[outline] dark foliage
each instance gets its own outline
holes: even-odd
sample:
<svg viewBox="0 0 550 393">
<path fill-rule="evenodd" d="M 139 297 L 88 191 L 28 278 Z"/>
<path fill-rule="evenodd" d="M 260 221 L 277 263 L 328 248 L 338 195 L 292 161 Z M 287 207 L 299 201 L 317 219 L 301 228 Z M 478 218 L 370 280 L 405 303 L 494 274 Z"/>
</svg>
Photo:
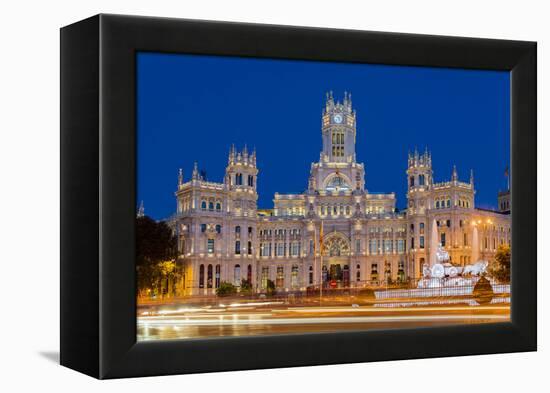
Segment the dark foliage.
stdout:
<svg viewBox="0 0 550 393">
<path fill-rule="evenodd" d="M 166 268 L 161 265 L 162 262 L 171 261 L 175 261 L 177 254 L 177 241 L 171 230 L 165 222 L 157 222 L 146 216 L 136 218 L 136 264 L 138 276 L 138 290 L 155 290 L 158 286 L 161 280 L 167 276 Z"/>
</svg>

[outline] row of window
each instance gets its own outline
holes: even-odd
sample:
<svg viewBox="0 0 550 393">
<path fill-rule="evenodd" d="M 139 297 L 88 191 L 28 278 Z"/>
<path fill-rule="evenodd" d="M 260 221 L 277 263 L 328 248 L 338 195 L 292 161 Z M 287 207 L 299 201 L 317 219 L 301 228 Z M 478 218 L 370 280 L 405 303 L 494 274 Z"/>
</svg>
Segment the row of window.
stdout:
<svg viewBox="0 0 550 393">
<path fill-rule="evenodd" d="M 329 269 L 325 264 L 322 269 L 322 281 L 325 283 L 331 280 L 342 280 L 345 286 L 349 284 L 350 276 L 349 268 L 346 264 L 342 270 L 338 269 L 333 269 L 334 265 Z M 285 281 L 284 266 L 281 265 L 276 267 L 276 275 L 275 286 L 282 289 L 285 285 Z M 299 269 L 298 265 L 292 265 L 291 270 L 291 288 L 297 288 L 299 284 Z M 263 289 L 267 288 L 267 282 L 269 278 L 269 266 L 263 266 L 261 273 L 261 286 Z M 398 261 L 398 279 L 405 280 L 404 261 Z M 371 280 L 378 280 L 378 263 L 373 263 L 371 266 Z M 384 262 L 384 276 L 390 279 L 392 270 L 390 262 Z M 314 285 L 314 270 L 312 266 L 309 266 L 308 271 L 308 285 Z M 355 278 L 357 282 L 361 281 L 361 266 L 357 263 Z"/>
<path fill-rule="evenodd" d="M 436 209 L 449 208 L 451 207 L 451 200 L 449 199 L 443 200 L 436 200 L 435 203 L 435 207 Z"/>
<path fill-rule="evenodd" d="M 370 255 L 383 254 L 391 254 L 395 251 L 400 254 L 405 253 L 406 244 L 405 239 L 399 239 L 395 240 L 395 242 L 391 239 L 368 239 L 368 250 Z"/>
<path fill-rule="evenodd" d="M 436 199 L 435 204 L 436 205 L 434 205 L 436 209 L 450 208 L 451 206 L 451 199 L 446 198 L 448 199 Z M 464 208 L 470 208 L 470 202 L 469 200 L 459 199 L 457 202 L 457 206 Z"/>
<path fill-rule="evenodd" d="M 260 242 L 260 256 L 272 256 L 272 251 L 274 251 L 274 256 L 292 256 L 299 257 L 301 250 L 301 242 L 292 242 L 288 243 L 288 255 L 287 252 L 287 242 L 281 242 L 273 243 L 269 242 Z M 368 250 L 370 255 L 383 254 L 391 254 L 395 250 L 399 253 L 404 253 L 406 245 L 405 239 L 397 239 L 394 241 L 391 239 L 368 239 Z M 419 249 L 425 249 L 424 223 L 420 223 Z M 215 239 L 208 238 L 207 241 L 207 253 L 212 255 L 215 251 Z M 446 233 L 441 231 L 439 240 L 442 247 L 446 247 Z M 241 240 L 235 241 L 235 255 L 241 255 Z M 361 252 L 361 240 L 356 238 L 355 245 L 356 254 Z M 251 241 L 247 241 L 247 255 L 252 255 L 253 249 Z M 468 234 L 463 232 L 463 245 L 468 247 Z M 315 247 L 314 241 L 310 240 L 309 252 L 313 255 Z M 489 237 L 484 237 L 484 248 L 489 250 Z M 510 243 L 509 239 L 505 239 L 501 237 L 499 243 L 501 245 Z M 411 248 L 415 249 L 415 236 L 411 237 Z M 493 249 L 497 249 L 497 238 L 493 236 Z M 221 234 L 221 225 L 215 225 L 215 231 Z M 205 232 L 207 228 L 207 224 L 201 224 L 201 232 Z M 289 230 L 294 234 L 300 234 L 300 229 Z M 281 234 L 286 233 L 286 230 L 274 230 L 277 235 L 277 231 Z M 414 231 L 414 224 L 411 224 L 411 231 Z M 271 230 L 262 230 L 262 231 L 271 233 Z M 446 225 L 450 226 L 449 221 Z"/>
<path fill-rule="evenodd" d="M 201 264 L 199 267 L 199 288 L 220 288 L 221 268 L 220 264 L 215 265 L 215 267 L 211 264 L 208 265 L 205 270 L 205 265 Z M 236 264 L 233 269 L 233 282 L 235 286 L 240 286 L 242 281 L 241 272 L 241 266 L 238 264 Z M 252 281 L 252 265 L 249 264 L 247 267 L 247 272 L 246 279 L 250 284 Z"/>
<path fill-rule="evenodd" d="M 335 157 L 344 157 L 344 146 L 334 146 L 333 144 L 332 151 L 332 156 Z"/>
<path fill-rule="evenodd" d="M 261 242 L 260 245 L 260 256 L 272 256 L 272 251 L 274 251 L 274 256 L 287 256 L 296 257 L 300 256 L 301 250 L 301 242 L 292 242 L 288 243 L 288 248 L 286 242 L 269 243 L 265 243 Z M 286 253 L 288 249 L 288 254 Z"/>
<path fill-rule="evenodd" d="M 234 250 L 236 255 L 241 255 L 241 241 L 239 240 L 238 239 L 235 243 L 235 250 Z M 247 243 L 247 247 L 246 251 L 248 255 L 252 255 L 253 250 L 251 241 L 248 241 Z"/>
<path fill-rule="evenodd" d="M 235 234 L 240 234 L 241 232 L 241 226 L 235 226 Z M 249 226 L 248 229 L 248 233 L 250 236 L 253 232 L 253 227 Z"/>
<path fill-rule="evenodd" d="M 208 225 L 204 223 L 199 225 L 202 233 L 206 232 L 208 228 Z M 221 233 L 222 226 L 220 224 L 216 224 L 214 227 L 215 230 L 218 234 Z"/>
<path fill-rule="evenodd" d="M 222 209 L 222 205 L 220 201 L 215 201 L 217 202 L 211 201 L 202 200 L 201 203 L 201 210 L 205 210 L 214 211 L 220 212 Z"/>
<path fill-rule="evenodd" d="M 510 201 L 508 200 L 502 200 L 500 203 L 500 210 L 504 211 L 509 210 L 510 210 Z"/>
<path fill-rule="evenodd" d="M 446 233 L 441 231 L 439 240 L 442 247 L 446 247 Z M 424 236 L 421 235 L 419 238 L 419 248 L 424 250 L 425 246 Z M 463 246 L 468 246 L 469 244 L 468 237 L 468 233 L 463 233 Z M 484 237 L 484 249 L 489 250 L 489 244 L 490 242 L 488 237 Z M 500 246 L 505 244 L 505 243 L 509 245 L 510 243 L 509 239 L 505 239 L 502 236 L 499 241 Z M 492 249 L 496 251 L 497 245 L 497 238 L 493 236 Z M 415 248 L 415 238 L 411 236 L 411 248 Z"/>
<path fill-rule="evenodd" d="M 418 177 L 418 185 L 420 186 L 424 186 L 426 183 L 426 176 L 423 174 L 419 174 Z M 415 176 L 410 176 L 409 181 L 409 185 L 410 187 L 414 187 L 415 185 Z"/>
<path fill-rule="evenodd" d="M 275 236 L 286 236 L 287 232 L 291 236 L 299 236 L 301 233 L 301 229 L 297 228 L 293 228 L 288 230 L 286 229 L 274 229 L 276 230 L 268 229 L 264 229 L 259 231 L 260 236 L 270 236 L 275 233 Z"/>
<path fill-rule="evenodd" d="M 243 175 L 242 173 L 239 173 L 235 174 L 235 185 L 243 185 Z M 254 187 L 254 176 L 252 175 L 248 175 L 247 180 L 247 186 L 252 187 Z"/>
<path fill-rule="evenodd" d="M 345 215 L 343 214 L 349 215 L 351 214 L 351 210 L 350 206 L 345 206 L 341 204 L 339 205 L 322 205 L 320 208 L 320 214 L 323 215 Z"/>
<path fill-rule="evenodd" d="M 280 289 L 285 287 L 285 281 L 284 266 L 277 266 L 276 269 L 275 284 L 276 288 Z M 299 286 L 299 269 L 298 265 L 292 265 L 291 267 L 290 284 L 291 289 L 297 289 Z M 262 267 L 261 274 L 261 289 L 267 289 L 269 277 L 269 267 L 265 266 L 266 267 Z M 310 280 L 314 279 L 313 278 L 312 269 L 310 266 Z"/>
<path fill-rule="evenodd" d="M 394 228 L 392 227 L 369 227 L 369 228 L 368 232 L 372 234 L 373 233 L 381 233 L 390 234 L 394 232 Z M 399 227 L 395 229 L 396 234 L 397 233 L 404 233 L 406 229 L 405 227 Z"/>
</svg>

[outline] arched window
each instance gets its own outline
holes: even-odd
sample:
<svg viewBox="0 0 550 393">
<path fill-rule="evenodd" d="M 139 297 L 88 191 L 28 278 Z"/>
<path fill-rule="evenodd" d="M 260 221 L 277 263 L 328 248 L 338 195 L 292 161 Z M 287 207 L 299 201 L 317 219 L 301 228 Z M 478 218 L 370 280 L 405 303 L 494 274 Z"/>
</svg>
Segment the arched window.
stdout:
<svg viewBox="0 0 550 393">
<path fill-rule="evenodd" d="M 284 267 L 282 266 L 277 266 L 276 275 L 276 287 L 279 288 L 283 288 L 284 286 Z"/>
<path fill-rule="evenodd" d="M 410 187 L 414 187 L 415 183 L 415 181 L 414 176 L 410 176 L 409 181 L 409 185 Z"/>
<path fill-rule="evenodd" d="M 248 241 L 247 246 L 247 254 L 250 255 L 252 254 L 252 242 L 250 241 Z"/>
<path fill-rule="evenodd" d="M 218 234 L 221 233 L 221 225 L 219 224 L 218 223 L 215 227 L 216 231 Z"/>
<path fill-rule="evenodd" d="M 425 175 L 421 174 L 419 176 L 419 185 L 421 186 L 425 185 Z"/>
<path fill-rule="evenodd" d="M 250 263 L 247 267 L 247 280 L 251 285 L 252 283 L 252 266 Z"/>
<path fill-rule="evenodd" d="M 235 244 L 235 254 L 240 255 L 241 253 L 240 241 L 236 241 Z"/>
<path fill-rule="evenodd" d="M 438 208 L 439 210 L 440 204 L 439 199 L 438 201 L 437 199 L 435 205 L 437 210 Z"/>
<path fill-rule="evenodd" d="M 201 203 L 201 209 L 206 210 L 207 206 L 207 202 L 203 200 Z"/>
<path fill-rule="evenodd" d="M 327 185 L 327 190 L 345 190 L 350 189 L 350 187 L 342 176 L 334 176 Z"/>
<path fill-rule="evenodd" d="M 236 234 L 240 234 L 241 230 L 241 227 L 240 226 L 236 226 L 235 228 L 235 232 Z"/>
<path fill-rule="evenodd" d="M 221 267 L 218 263 L 215 268 L 215 288 L 219 288 L 220 286 L 220 277 Z"/>
<path fill-rule="evenodd" d="M 248 186 L 253 187 L 254 185 L 254 179 L 252 175 L 248 175 Z"/>
<path fill-rule="evenodd" d="M 221 211 L 221 204 L 222 203 L 218 202 L 216 204 L 216 211 Z"/>
<path fill-rule="evenodd" d="M 237 173 L 235 177 L 236 179 L 235 184 L 238 185 L 242 185 L 242 175 L 241 173 Z"/>
<path fill-rule="evenodd" d="M 241 275 L 240 266 L 238 263 L 234 268 L 234 285 L 240 286 L 241 282 Z"/>
<path fill-rule="evenodd" d="M 324 255 L 331 256 L 349 256 L 350 252 L 350 248 L 348 242 L 339 236 L 330 237 L 326 242 L 323 247 Z"/>
<path fill-rule="evenodd" d="M 298 288 L 299 284 L 298 276 L 299 274 L 299 269 L 298 265 L 292 265 L 291 270 L 291 287 L 294 289 Z"/>
<path fill-rule="evenodd" d="M 204 288 L 204 270 L 204 266 L 202 263 L 199 268 L 199 288 Z"/>
<path fill-rule="evenodd" d="M 207 270 L 207 288 L 212 288 L 213 282 L 213 266 L 210 264 L 209 263 Z"/>
<path fill-rule="evenodd" d="M 208 208 L 210 209 L 208 210 L 214 210 L 214 204 L 213 202 L 209 202 Z"/>
<path fill-rule="evenodd" d="M 448 199 L 447 200 L 446 206 L 449 207 L 451 206 L 451 201 L 452 200 Z"/>
</svg>

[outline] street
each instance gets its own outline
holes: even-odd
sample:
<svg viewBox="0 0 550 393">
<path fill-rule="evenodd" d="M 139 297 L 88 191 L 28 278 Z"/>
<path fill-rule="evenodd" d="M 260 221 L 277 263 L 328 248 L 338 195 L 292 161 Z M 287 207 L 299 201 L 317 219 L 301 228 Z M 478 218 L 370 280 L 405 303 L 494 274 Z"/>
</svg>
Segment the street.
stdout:
<svg viewBox="0 0 550 393">
<path fill-rule="evenodd" d="M 224 304 L 192 305 L 181 304 L 140 306 L 138 310 L 137 332 L 138 340 L 173 339 L 189 339 L 211 337 L 288 334 L 322 332 L 332 332 L 346 330 L 361 330 L 403 328 L 505 322 L 510 320 L 510 304 L 505 302 L 486 305 L 470 305 L 464 302 L 443 304 L 413 305 L 409 303 L 376 304 L 372 305 L 294 305 L 279 301 L 249 301 Z"/>
</svg>

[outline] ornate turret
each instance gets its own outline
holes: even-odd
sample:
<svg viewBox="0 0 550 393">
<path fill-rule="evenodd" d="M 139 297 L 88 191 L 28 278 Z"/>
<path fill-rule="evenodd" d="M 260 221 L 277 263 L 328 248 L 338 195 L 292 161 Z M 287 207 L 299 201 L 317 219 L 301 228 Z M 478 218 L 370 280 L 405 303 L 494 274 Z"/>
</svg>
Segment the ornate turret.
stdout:
<svg viewBox="0 0 550 393">
<path fill-rule="evenodd" d="M 194 165 L 194 167 L 192 173 L 192 180 L 200 180 L 200 174 L 198 168 L 198 164 L 195 160 Z"/>
<path fill-rule="evenodd" d="M 249 154 L 246 144 L 241 152 L 237 152 L 234 146 L 231 147 L 228 158 L 228 163 L 226 170 L 225 183 L 230 189 L 241 188 L 250 188 L 256 191 L 256 179 L 258 171 L 256 165 L 256 151 L 255 149 Z"/>
<path fill-rule="evenodd" d="M 345 92 L 343 102 L 335 101 L 332 92 L 328 92 L 325 106 L 322 115 L 322 130 L 323 150 L 321 154 L 321 161 L 326 162 L 355 162 L 356 119 L 356 113 L 352 106 L 351 94 Z"/>
<path fill-rule="evenodd" d="M 407 171 L 408 179 L 408 187 L 409 191 L 413 191 L 418 190 L 419 186 L 422 189 L 429 189 L 433 183 L 432 159 L 430 153 L 426 147 L 424 154 L 419 154 L 418 150 L 415 148 L 414 154 L 409 152 L 408 157 L 408 167 Z"/>
</svg>

